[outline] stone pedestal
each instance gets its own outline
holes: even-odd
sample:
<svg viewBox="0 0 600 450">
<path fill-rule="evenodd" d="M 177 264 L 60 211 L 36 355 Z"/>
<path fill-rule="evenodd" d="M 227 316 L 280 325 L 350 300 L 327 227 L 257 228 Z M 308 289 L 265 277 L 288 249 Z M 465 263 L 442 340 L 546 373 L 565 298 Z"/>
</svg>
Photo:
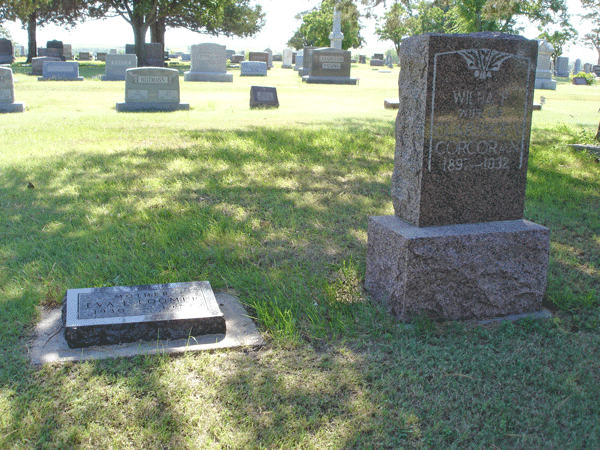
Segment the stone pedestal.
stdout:
<svg viewBox="0 0 600 450">
<path fill-rule="evenodd" d="M 424 314 L 433 319 L 477 319 L 539 311 L 545 290 L 549 251 L 549 229 L 523 219 L 533 95 L 538 43 L 519 37 L 496 33 L 477 33 L 465 35 L 423 35 L 404 39 L 401 48 L 401 70 L 399 78 L 399 110 L 396 122 L 396 145 L 392 189 L 395 216 L 373 217 L 369 219 L 367 264 L 365 285 L 372 296 L 387 305 L 391 312 L 405 321 Z"/>
<path fill-rule="evenodd" d="M 535 89 L 556 90 L 557 82 L 552 79 L 551 61 L 551 57 L 554 47 L 549 43 L 541 39 L 538 43 L 538 53 L 537 66 L 535 80 Z"/>
<path fill-rule="evenodd" d="M 430 227 L 421 228 L 411 225 L 395 216 L 369 217 L 368 234 L 367 267 L 365 285 L 374 298 L 386 304 L 389 309 L 402 320 L 408 320 L 425 313 L 430 319 L 479 319 L 541 310 L 546 284 L 546 276 L 549 257 L 549 229 L 525 220 Z"/>
</svg>

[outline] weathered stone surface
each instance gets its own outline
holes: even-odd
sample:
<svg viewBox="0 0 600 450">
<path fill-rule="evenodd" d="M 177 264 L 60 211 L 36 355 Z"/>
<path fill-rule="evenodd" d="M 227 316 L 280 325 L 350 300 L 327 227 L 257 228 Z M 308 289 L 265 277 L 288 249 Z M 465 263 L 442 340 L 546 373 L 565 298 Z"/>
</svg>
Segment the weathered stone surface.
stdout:
<svg viewBox="0 0 600 450">
<path fill-rule="evenodd" d="M 293 53 L 291 49 L 287 48 L 283 50 L 282 57 L 282 68 L 285 69 L 292 69 L 293 59 Z"/>
<path fill-rule="evenodd" d="M 79 348 L 100 345 L 111 345 L 141 340 L 180 339 L 190 336 L 225 333 L 225 319 L 217 303 L 209 282 L 176 283 L 136 286 L 78 289 L 68 289 L 63 309 L 63 321 L 65 338 L 70 348 Z"/>
<path fill-rule="evenodd" d="M 12 43 L 9 39 L 1 38 L 0 41 L 0 64 L 12 64 L 14 61 L 14 49 Z"/>
<path fill-rule="evenodd" d="M 79 76 L 79 62 L 47 61 L 43 61 L 43 76 L 38 78 L 39 81 L 45 81 L 49 80 L 60 81 L 84 81 L 83 77 Z"/>
<path fill-rule="evenodd" d="M 11 113 L 22 112 L 24 111 L 24 107 L 23 103 L 15 103 L 14 84 L 12 69 L 8 67 L 0 67 L 0 113 Z"/>
<path fill-rule="evenodd" d="M 559 77 L 568 77 L 569 75 L 569 58 L 560 56 L 555 60 L 557 61 L 556 74 Z"/>
<path fill-rule="evenodd" d="M 251 86 L 250 97 L 250 108 L 278 108 L 279 104 L 276 87 L 256 86 Z"/>
<path fill-rule="evenodd" d="M 308 75 L 302 78 L 306 83 L 327 84 L 342 84 L 357 85 L 357 78 L 350 78 L 351 64 L 351 52 L 344 50 L 331 48 L 313 49 L 310 58 L 311 58 L 309 66 Z"/>
<path fill-rule="evenodd" d="M 57 57 L 51 57 L 44 56 L 40 57 L 36 57 L 32 59 L 32 65 L 31 63 L 32 70 L 31 74 L 34 75 L 43 75 L 43 66 L 44 62 L 49 61 L 61 61 L 61 59 Z"/>
<path fill-rule="evenodd" d="M 573 77 L 572 80 L 572 84 L 577 85 L 586 85 L 588 84 L 586 78 L 582 77 Z"/>
<path fill-rule="evenodd" d="M 262 61 L 241 61 L 240 64 L 240 76 L 267 76 L 267 63 Z"/>
<path fill-rule="evenodd" d="M 233 74 L 227 72 L 226 64 L 227 58 L 226 46 L 213 43 L 200 44 L 192 45 L 191 70 L 184 73 L 184 81 L 209 82 L 233 82 Z"/>
<path fill-rule="evenodd" d="M 428 226 L 522 219 L 523 213 L 537 47 L 537 42 L 518 37 L 493 33 L 478 33 L 467 35 L 423 35 L 404 39 L 401 48 L 401 68 L 399 82 L 400 106 L 396 124 L 396 147 L 394 172 L 392 178 L 392 198 L 396 215 L 417 226 Z"/>
<path fill-rule="evenodd" d="M 179 72 L 175 69 L 154 67 L 131 68 L 126 71 L 125 96 L 125 103 L 117 103 L 116 108 L 118 112 L 139 111 L 164 111 L 189 110 L 189 103 L 180 103 L 180 95 Z"/>
<path fill-rule="evenodd" d="M 251 62 L 263 62 L 267 65 L 267 69 L 269 69 L 269 53 L 265 52 L 249 52 L 248 57 L 248 61 Z"/>
<path fill-rule="evenodd" d="M 409 320 L 425 313 L 430 319 L 450 319 L 454 320 L 492 317 L 540 310 L 546 285 L 546 276 L 549 256 L 549 229 L 525 220 L 421 228 L 411 225 L 395 216 L 369 217 L 368 234 L 367 267 L 365 284 L 370 294 L 376 299 L 386 304 L 393 314 L 403 320 Z"/>
<path fill-rule="evenodd" d="M 124 81 L 126 77 L 126 70 L 137 67 L 137 56 L 134 54 L 106 54 L 105 65 L 105 74 L 101 78 L 102 81 Z"/>
</svg>

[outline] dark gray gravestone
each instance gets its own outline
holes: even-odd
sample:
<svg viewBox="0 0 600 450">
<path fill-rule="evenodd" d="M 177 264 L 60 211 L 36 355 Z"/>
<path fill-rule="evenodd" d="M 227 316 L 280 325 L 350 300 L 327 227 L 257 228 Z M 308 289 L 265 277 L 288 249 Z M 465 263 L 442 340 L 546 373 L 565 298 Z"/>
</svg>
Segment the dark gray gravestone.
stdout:
<svg viewBox="0 0 600 450">
<path fill-rule="evenodd" d="M 541 311 L 549 257 L 549 229 L 523 219 L 523 212 L 534 84 L 538 45 L 536 41 L 498 33 L 477 33 L 466 35 L 420 35 L 403 40 L 400 52 L 399 110 L 396 122 L 396 145 L 394 171 L 392 177 L 392 194 L 395 216 L 369 217 L 367 260 L 365 284 L 371 295 L 404 321 L 425 314 L 431 319 L 477 319 Z"/>
<path fill-rule="evenodd" d="M 144 340 L 149 341 L 164 339 L 179 339 L 200 335 L 225 333 L 225 319 L 217 303 L 209 282 L 174 283 L 136 286 L 78 289 L 68 289 L 63 310 L 63 320 L 66 341 L 70 348 L 80 348 L 98 345 L 110 345 Z"/>
<path fill-rule="evenodd" d="M 265 62 L 267 65 L 267 69 L 269 69 L 269 54 L 266 52 L 249 52 L 249 56 L 248 61 L 252 61 Z"/>
<path fill-rule="evenodd" d="M 384 54 L 374 54 L 372 58 L 372 59 L 383 60 L 384 58 Z"/>
<path fill-rule="evenodd" d="M 145 59 L 144 63 L 139 65 L 154 67 L 165 67 L 164 58 L 163 44 L 159 43 L 144 43 L 145 51 Z"/>
<path fill-rule="evenodd" d="M 572 84 L 577 85 L 586 85 L 588 84 L 586 78 L 584 77 L 573 77 L 572 82 Z"/>
<path fill-rule="evenodd" d="M 230 58 L 231 63 L 236 64 L 238 64 L 245 60 L 245 55 L 235 54 Z"/>
<path fill-rule="evenodd" d="M 314 49 L 311 53 L 311 58 L 308 75 L 303 77 L 303 81 L 308 83 L 325 84 L 344 84 L 357 85 L 357 78 L 350 78 L 351 64 L 351 52 L 344 50 L 332 48 L 324 48 L 322 49 Z"/>
<path fill-rule="evenodd" d="M 384 66 L 384 62 L 383 60 L 375 59 L 371 59 L 370 62 L 370 66 L 377 67 L 379 67 Z"/>
<path fill-rule="evenodd" d="M 40 57 L 36 57 L 32 59 L 32 65 L 31 63 L 32 70 L 31 74 L 34 75 L 43 75 L 43 66 L 44 62 L 49 61 L 61 61 L 60 58 L 55 57 L 51 57 L 44 56 Z"/>
<path fill-rule="evenodd" d="M 50 41 L 47 41 L 46 47 L 49 51 L 50 49 L 58 51 L 56 55 L 52 54 L 44 55 L 38 55 L 41 56 L 55 56 L 60 58 L 64 60 L 64 45 L 62 41 L 54 40 Z"/>
<path fill-rule="evenodd" d="M 426 70 L 415 80 L 415 72 L 400 71 L 400 104 L 414 104 L 425 125 L 407 108 L 400 108 L 397 125 L 396 157 L 407 164 L 396 164 L 392 180 L 392 197 L 396 213 L 399 217 L 417 226 L 445 225 L 522 219 L 523 215 L 533 96 L 537 51 L 528 40 L 480 38 L 470 35 L 460 35 L 452 39 L 441 34 L 413 40 L 414 49 L 429 48 L 428 58 L 423 61 Z M 420 91 L 420 96 L 412 95 Z"/>
<path fill-rule="evenodd" d="M 279 104 L 276 87 L 255 86 L 251 86 L 250 97 L 250 108 L 278 108 Z"/>
<path fill-rule="evenodd" d="M 79 52 L 78 57 L 77 59 L 80 61 L 91 61 L 92 59 L 91 53 L 89 52 Z"/>
<path fill-rule="evenodd" d="M 0 64 L 12 64 L 14 61 L 14 51 L 12 43 L 10 40 L 2 38 L 0 41 Z"/>
</svg>

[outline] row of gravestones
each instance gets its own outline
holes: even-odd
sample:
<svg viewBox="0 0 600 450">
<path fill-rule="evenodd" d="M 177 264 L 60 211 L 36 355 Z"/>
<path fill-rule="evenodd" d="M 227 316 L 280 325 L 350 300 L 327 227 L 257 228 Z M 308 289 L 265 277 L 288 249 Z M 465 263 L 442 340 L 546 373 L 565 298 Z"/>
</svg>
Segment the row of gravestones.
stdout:
<svg viewBox="0 0 600 450">
<path fill-rule="evenodd" d="M 424 315 L 433 320 L 481 319 L 540 311 L 546 287 L 550 243 L 548 229 L 523 218 L 538 43 L 524 38 L 494 33 L 477 33 L 469 35 L 422 35 L 405 39 L 401 48 L 399 86 L 400 107 L 396 121 L 396 145 L 391 187 L 394 215 L 368 217 L 365 285 L 371 296 L 385 304 L 390 312 L 406 322 Z M 105 305 L 116 297 L 113 288 L 82 298 L 75 293 L 67 300 L 65 335 L 71 347 L 122 343 L 127 335 L 115 336 L 111 342 L 99 342 L 98 332 L 98 311 L 86 311 L 85 305 Z M 136 68 L 135 95 L 165 96 L 174 98 L 176 94 L 162 94 L 158 85 L 169 69 Z M 326 51 L 312 50 L 311 64 L 342 64 L 331 48 Z M 108 327 L 123 323 L 123 313 L 112 310 L 104 324 Z M 171 336 L 159 329 L 133 339 L 155 340 L 156 334 Z M 134 296 L 140 287 L 123 287 L 116 293 Z M 152 314 L 155 310 L 130 311 L 129 315 Z M 82 336 L 86 324 L 90 329 L 90 337 Z M 212 316 L 218 315 L 218 306 L 214 303 Z M 225 332 L 222 327 L 207 333 Z M 173 70 L 173 80 L 178 80 L 177 71 Z M 166 290 L 162 285 L 151 288 Z"/>
</svg>

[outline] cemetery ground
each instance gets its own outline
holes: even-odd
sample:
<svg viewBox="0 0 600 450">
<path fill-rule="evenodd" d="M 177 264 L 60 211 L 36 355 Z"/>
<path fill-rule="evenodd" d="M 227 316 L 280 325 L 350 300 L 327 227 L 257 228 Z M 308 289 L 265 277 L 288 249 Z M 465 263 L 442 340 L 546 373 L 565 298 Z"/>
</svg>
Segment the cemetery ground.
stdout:
<svg viewBox="0 0 600 450">
<path fill-rule="evenodd" d="M 90 63 L 81 67 L 85 82 L 41 82 L 14 64 L 16 101 L 25 102 L 26 113 L 1 115 L 0 194 L 0 448 L 261 449 L 287 448 L 320 449 L 467 449 L 600 449 L 600 156 L 571 149 L 568 143 L 592 142 L 600 119 L 600 86 L 573 86 L 561 80 L 556 91 L 536 91 L 535 101 L 547 97 L 542 110 L 534 113 L 524 217 L 551 229 L 551 252 L 546 303 L 554 318 L 481 325 L 465 322 L 434 323 L 422 317 L 408 327 L 392 318 L 363 292 L 368 216 L 393 214 L 389 183 L 393 167 L 395 111 L 383 109 L 383 99 L 397 97 L 398 68 L 387 74 L 354 64 L 351 76 L 361 78 L 358 86 L 305 85 L 295 72 L 275 66 L 266 78 L 241 78 L 234 68 L 234 83 L 181 83 L 181 98 L 192 110 L 167 113 L 116 113 L 115 103 L 124 100 L 124 82 L 100 82 L 103 66 Z M 256 349 L 146 356 L 34 367 L 29 364 L 28 346 L 41 308 L 57 307 L 68 288 L 145 284 L 208 280 L 215 290 L 238 295 L 266 338 L 267 346 Z M 273 110 L 248 110 L 250 85 L 276 86 L 281 107 Z"/>
</svg>

